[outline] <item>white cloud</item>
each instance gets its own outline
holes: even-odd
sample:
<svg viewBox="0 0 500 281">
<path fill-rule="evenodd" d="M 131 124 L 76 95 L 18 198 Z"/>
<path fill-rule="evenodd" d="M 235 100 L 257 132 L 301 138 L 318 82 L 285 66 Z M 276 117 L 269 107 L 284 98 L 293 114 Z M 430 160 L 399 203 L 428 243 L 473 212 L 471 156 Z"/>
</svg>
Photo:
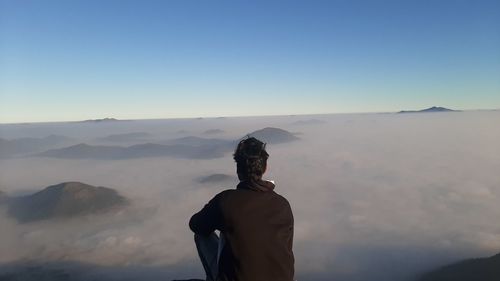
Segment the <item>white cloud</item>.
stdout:
<svg viewBox="0 0 500 281">
<path fill-rule="evenodd" d="M 301 126 L 301 141 L 288 144 L 268 146 L 270 157 L 267 177 L 276 181 L 276 191 L 290 200 L 295 216 L 295 250 L 298 274 L 309 274 L 319 280 L 331 280 L 331 276 L 351 277 L 355 280 L 372 280 L 366 276 L 378 276 L 386 280 L 394 280 L 446 262 L 470 256 L 487 255 L 500 251 L 500 228 L 497 223 L 500 212 L 498 201 L 500 195 L 499 156 L 500 130 L 491 130 L 498 126 L 498 112 L 399 115 L 381 114 L 317 116 L 329 122 L 313 126 Z M 200 176 L 216 173 L 234 174 L 234 164 L 229 154 L 223 158 L 211 160 L 183 160 L 168 158 L 150 158 L 114 161 L 64 160 L 35 158 L 0 160 L 0 185 L 3 190 L 13 194 L 22 190 L 33 190 L 64 181 L 78 181 L 114 188 L 132 199 L 134 203 L 130 210 L 113 216 L 62 222 L 44 222 L 29 224 L 18 224 L 5 215 L 5 209 L 0 215 L 0 263 L 26 258 L 75 260 L 110 265 L 173 265 L 196 263 L 197 259 L 192 235 L 187 226 L 188 218 L 218 192 L 231 186 L 206 185 L 194 181 Z M 253 130 L 268 126 L 275 126 L 294 131 L 299 129 L 292 125 L 295 117 L 274 117 L 270 118 L 239 118 L 167 121 L 163 122 L 142 121 L 116 131 L 149 131 L 159 139 L 174 138 L 180 128 L 201 134 L 208 128 L 219 128 L 225 131 L 222 137 L 235 138 Z M 85 126 L 85 133 L 70 127 L 57 127 L 44 126 L 46 135 L 54 133 L 89 139 L 115 133 L 114 129 L 92 130 Z M 378 272 L 388 262 L 400 269 L 391 274 Z"/>
</svg>

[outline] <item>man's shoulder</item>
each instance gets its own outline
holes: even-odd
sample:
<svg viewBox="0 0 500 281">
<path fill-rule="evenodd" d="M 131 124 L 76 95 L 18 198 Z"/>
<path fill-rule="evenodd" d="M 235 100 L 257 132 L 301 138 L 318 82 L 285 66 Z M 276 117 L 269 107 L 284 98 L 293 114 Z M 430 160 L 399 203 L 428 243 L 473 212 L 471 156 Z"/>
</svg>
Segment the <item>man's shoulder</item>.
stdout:
<svg viewBox="0 0 500 281">
<path fill-rule="evenodd" d="M 290 205 L 289 201 L 283 196 L 273 191 L 278 199 L 279 202 L 283 205 L 289 207 L 287 208 L 291 208 Z"/>
<path fill-rule="evenodd" d="M 235 194 L 233 193 L 237 190 L 235 189 L 228 189 L 224 190 L 215 195 L 212 200 L 214 200 L 218 201 L 231 196 L 231 194 Z"/>
<path fill-rule="evenodd" d="M 247 189 L 233 188 L 235 189 L 227 189 L 220 192 L 216 195 L 215 195 L 214 199 L 218 201 L 221 200 L 231 200 L 231 198 L 239 197 L 243 197 L 250 196 L 258 194 L 270 196 L 271 196 L 275 199 L 273 201 L 286 206 L 290 207 L 290 204 L 288 200 L 283 196 L 277 193 L 273 190 L 273 191 L 260 192 Z"/>
</svg>

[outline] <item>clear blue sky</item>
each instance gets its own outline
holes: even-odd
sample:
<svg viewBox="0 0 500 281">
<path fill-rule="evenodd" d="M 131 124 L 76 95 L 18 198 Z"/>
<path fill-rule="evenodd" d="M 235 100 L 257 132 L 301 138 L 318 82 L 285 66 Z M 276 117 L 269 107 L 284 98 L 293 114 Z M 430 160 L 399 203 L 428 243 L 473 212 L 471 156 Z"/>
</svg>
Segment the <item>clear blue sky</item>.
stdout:
<svg viewBox="0 0 500 281">
<path fill-rule="evenodd" d="M 90 1 L 50 1 L 0 0 L 0 123 L 16 122 L 77 120 L 110 117 L 125 119 L 188 117 L 395 111 L 403 109 L 416 109 L 437 105 L 460 109 L 500 108 L 500 1 L 421 0 L 409 1 L 358 0 L 326 1 L 223 1 L 213 0 L 145 1 Z"/>
</svg>

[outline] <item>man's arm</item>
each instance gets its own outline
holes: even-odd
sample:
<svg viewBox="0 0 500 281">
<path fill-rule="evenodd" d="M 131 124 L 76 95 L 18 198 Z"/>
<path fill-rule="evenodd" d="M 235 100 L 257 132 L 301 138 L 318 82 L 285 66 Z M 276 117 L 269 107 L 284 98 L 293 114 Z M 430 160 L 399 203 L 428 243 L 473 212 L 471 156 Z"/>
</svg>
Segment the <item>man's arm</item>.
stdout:
<svg viewBox="0 0 500 281">
<path fill-rule="evenodd" d="M 221 215 L 218 203 L 218 197 L 216 196 L 211 200 L 197 213 L 192 216 L 189 222 L 189 227 L 194 233 L 206 236 L 210 235 L 215 229 L 220 229 Z"/>
</svg>

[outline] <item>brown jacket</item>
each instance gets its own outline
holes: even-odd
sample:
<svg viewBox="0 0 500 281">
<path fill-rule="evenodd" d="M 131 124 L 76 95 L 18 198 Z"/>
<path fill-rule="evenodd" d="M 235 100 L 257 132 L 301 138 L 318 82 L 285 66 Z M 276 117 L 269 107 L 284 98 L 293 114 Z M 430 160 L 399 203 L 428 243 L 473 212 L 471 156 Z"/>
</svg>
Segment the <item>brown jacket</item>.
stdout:
<svg viewBox="0 0 500 281">
<path fill-rule="evenodd" d="M 208 235 L 217 229 L 223 233 L 225 238 L 225 245 L 222 251 L 219 263 L 219 279 L 226 281 L 292 281 L 294 277 L 294 258 L 292 250 L 293 238 L 293 215 L 289 204 L 287 200 L 273 191 L 274 185 L 267 181 L 264 188 L 255 188 L 255 185 L 245 182 L 241 182 L 236 189 L 226 190 L 218 194 L 199 212 L 192 216 L 189 225 L 193 232 L 203 235 Z"/>
</svg>

